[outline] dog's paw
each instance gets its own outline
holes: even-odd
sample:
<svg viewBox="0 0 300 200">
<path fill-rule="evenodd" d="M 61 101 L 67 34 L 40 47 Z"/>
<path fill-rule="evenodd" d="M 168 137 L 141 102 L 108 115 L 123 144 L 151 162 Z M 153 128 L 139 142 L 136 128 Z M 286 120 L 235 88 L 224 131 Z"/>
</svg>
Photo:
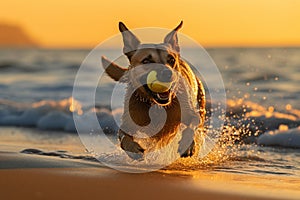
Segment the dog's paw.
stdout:
<svg viewBox="0 0 300 200">
<path fill-rule="evenodd" d="M 194 153 L 194 145 L 195 147 L 194 138 L 194 132 L 191 128 L 187 128 L 183 131 L 181 140 L 179 142 L 178 153 L 179 153 L 181 157 L 185 157 L 192 156 Z"/>
<path fill-rule="evenodd" d="M 133 153 L 126 151 L 126 154 L 132 159 L 138 161 L 142 161 L 144 158 L 144 154 L 142 153 Z"/>
<path fill-rule="evenodd" d="M 193 141 L 189 148 L 184 151 L 186 152 L 181 153 L 179 152 L 182 158 L 183 157 L 192 157 L 193 156 L 195 152 L 195 147 L 194 149 L 195 144 L 194 141 Z M 180 151 L 179 149 L 178 151 Z"/>
<path fill-rule="evenodd" d="M 138 143 L 134 142 L 132 138 L 128 136 L 124 136 L 121 141 L 121 148 L 126 152 L 129 157 L 135 160 L 141 160 L 143 158 L 144 152 L 145 151 Z"/>
</svg>

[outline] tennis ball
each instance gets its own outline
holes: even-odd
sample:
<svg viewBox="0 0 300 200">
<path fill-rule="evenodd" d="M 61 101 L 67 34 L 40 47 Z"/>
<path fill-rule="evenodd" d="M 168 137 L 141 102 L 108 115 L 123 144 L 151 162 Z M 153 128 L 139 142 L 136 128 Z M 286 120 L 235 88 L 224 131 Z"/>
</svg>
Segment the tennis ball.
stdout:
<svg viewBox="0 0 300 200">
<path fill-rule="evenodd" d="M 157 78 L 157 73 L 156 71 L 152 71 L 148 74 L 147 79 L 147 84 L 150 90 L 154 92 L 162 93 L 167 91 L 169 90 L 171 86 L 171 82 L 160 82 Z"/>
</svg>

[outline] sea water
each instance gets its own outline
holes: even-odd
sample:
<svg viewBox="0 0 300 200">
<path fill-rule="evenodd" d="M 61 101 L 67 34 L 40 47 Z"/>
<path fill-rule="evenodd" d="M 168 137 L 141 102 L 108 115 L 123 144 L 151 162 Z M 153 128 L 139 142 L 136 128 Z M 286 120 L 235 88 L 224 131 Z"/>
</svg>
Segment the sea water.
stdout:
<svg viewBox="0 0 300 200">
<path fill-rule="evenodd" d="M 300 97 L 300 48 L 209 48 L 207 51 L 218 67 L 224 83 L 226 94 L 226 119 L 224 125 L 226 129 L 218 144 L 218 149 L 203 159 L 203 162 L 183 162 L 170 167 L 181 169 L 198 170 L 209 166 L 215 170 L 231 173 L 266 174 L 293 176 L 300 177 L 300 106 L 298 102 Z M 96 106 L 89 105 L 72 98 L 73 86 L 76 74 L 84 58 L 89 54 L 90 50 L 86 49 L 59 50 L 51 49 L 0 49 L 0 126 L 6 126 L 29 127 L 35 130 L 41 130 L 37 134 L 47 134 L 48 129 L 62 135 L 72 133 L 77 137 L 73 114 L 83 117 L 87 131 L 93 129 L 94 124 L 88 124 L 88 118 L 96 113 L 97 118 L 102 127 L 106 127 L 105 132 L 109 135 L 114 135 L 118 128 L 117 124 L 122 114 L 122 107 L 123 101 L 122 96 L 114 96 L 116 104 L 112 112 L 109 108 L 112 83 L 107 76 L 104 80 L 105 90 L 95 93 Z M 84 77 L 88 80 L 93 73 L 101 69 L 101 59 L 99 54 L 99 65 L 93 66 L 92 70 L 84 72 Z M 120 50 L 109 49 L 105 52 L 105 56 L 121 54 Z M 80 90 L 83 94 L 92 89 L 89 84 L 80 86 Z M 190 53 L 197 61 L 197 56 L 191 48 Z"/>
</svg>

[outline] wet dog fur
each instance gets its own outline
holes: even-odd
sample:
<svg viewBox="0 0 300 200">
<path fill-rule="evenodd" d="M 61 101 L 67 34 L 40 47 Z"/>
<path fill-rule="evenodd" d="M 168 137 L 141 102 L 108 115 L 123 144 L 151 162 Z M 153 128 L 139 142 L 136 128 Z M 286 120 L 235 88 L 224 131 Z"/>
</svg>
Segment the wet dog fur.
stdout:
<svg viewBox="0 0 300 200">
<path fill-rule="evenodd" d="M 124 45 L 123 52 L 127 57 L 130 64 L 128 68 L 123 68 L 103 57 L 102 58 L 102 63 L 107 74 L 113 79 L 127 84 L 127 89 L 125 97 L 125 106 L 120 128 L 118 134 L 121 147 L 131 158 L 136 159 L 142 157 L 144 153 L 148 151 L 152 148 L 162 147 L 168 144 L 178 131 L 182 122 L 186 125 L 194 124 L 202 131 L 204 124 L 205 112 L 205 94 L 203 86 L 201 82 L 195 75 L 188 64 L 181 59 L 177 33 L 182 26 L 182 22 L 173 30 L 165 36 L 163 43 L 157 44 L 141 44 L 140 40 L 120 21 L 119 29 L 122 34 Z M 162 94 L 152 92 L 142 80 L 151 70 L 156 70 L 161 74 L 161 78 L 172 82 L 172 89 Z M 178 151 L 182 157 L 191 156 L 195 153 L 194 130 L 189 133 L 183 132 Z M 164 109 L 167 115 L 165 123 L 158 121 L 152 124 L 149 114 L 149 109 L 154 106 L 158 109 Z M 148 132 L 158 126 L 162 127 L 147 139 L 149 145 L 141 145 L 135 136 L 144 127 L 148 127 L 148 129 L 142 130 Z M 184 148 L 180 147 L 188 143 L 188 147 Z M 153 126 L 149 128 L 149 123 Z M 181 80 L 184 79 L 185 84 Z"/>
</svg>

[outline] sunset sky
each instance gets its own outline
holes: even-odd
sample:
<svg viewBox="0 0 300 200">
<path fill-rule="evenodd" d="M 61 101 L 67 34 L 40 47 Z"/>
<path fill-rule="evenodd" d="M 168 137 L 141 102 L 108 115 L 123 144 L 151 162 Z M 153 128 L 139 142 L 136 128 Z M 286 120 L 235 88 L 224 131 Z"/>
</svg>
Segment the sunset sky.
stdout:
<svg viewBox="0 0 300 200">
<path fill-rule="evenodd" d="M 300 0 L 208 0 L 204 1 L 200 0 L 174 0 L 170 1 L 158 0 L 145 1 L 135 0 L 111 0 L 107 1 L 95 0 L 45 0 L 41 1 L 35 0 L 6 0 L 1 2 L 0 22 L 11 23 L 21 25 L 34 38 L 45 47 L 92 47 L 109 37 L 118 33 L 117 25 L 119 21 L 125 22 L 130 28 L 153 27 L 173 28 L 182 20 L 184 20 L 184 26 L 181 32 L 195 39 L 201 44 L 205 46 L 293 46 L 300 45 Z"/>
</svg>

